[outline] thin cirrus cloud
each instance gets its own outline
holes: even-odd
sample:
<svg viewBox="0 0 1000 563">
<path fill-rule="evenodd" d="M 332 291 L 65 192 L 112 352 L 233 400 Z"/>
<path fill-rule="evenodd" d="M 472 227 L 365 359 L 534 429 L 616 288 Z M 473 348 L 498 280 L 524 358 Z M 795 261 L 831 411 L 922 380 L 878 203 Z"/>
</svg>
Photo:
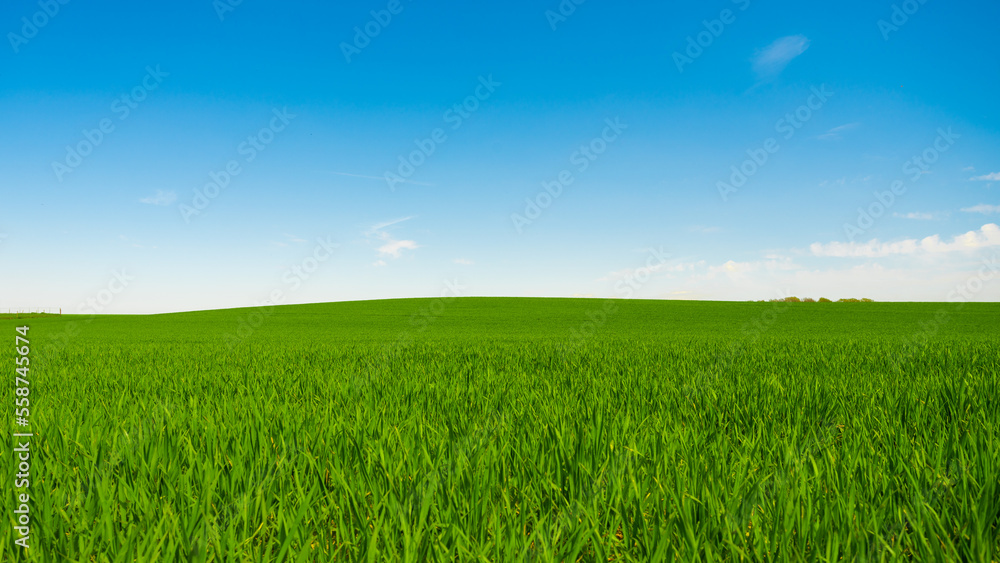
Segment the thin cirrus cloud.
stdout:
<svg viewBox="0 0 1000 563">
<path fill-rule="evenodd" d="M 916 220 L 932 220 L 936 217 L 932 213 L 914 212 L 908 213 L 894 213 L 893 216 L 899 218 L 909 219 Z"/>
<path fill-rule="evenodd" d="M 791 61 L 806 51 L 810 44 L 810 40 L 803 35 L 793 35 L 780 38 L 775 41 L 755 55 L 752 60 L 753 69 L 759 80 L 766 80 L 777 77 Z"/>
<path fill-rule="evenodd" d="M 336 175 L 358 178 L 385 181 L 387 180 L 384 176 L 375 176 L 333 171 L 332 171 L 329 173 Z M 394 181 L 430 187 L 434 187 L 434 184 L 404 179 L 394 180 Z"/>
<path fill-rule="evenodd" d="M 172 204 L 177 200 L 177 196 L 175 192 L 171 191 L 156 190 L 156 194 L 139 200 L 141 203 L 160 206 L 168 206 Z"/>
<path fill-rule="evenodd" d="M 409 220 L 415 217 L 413 216 L 406 217 L 389 221 L 378 223 L 370 227 L 365 233 L 368 236 L 376 236 L 386 228 Z"/>
<path fill-rule="evenodd" d="M 1000 172 L 996 172 L 988 174 L 970 178 L 970 180 L 975 181 L 1000 181 Z"/>
<path fill-rule="evenodd" d="M 961 211 L 971 213 L 978 213 L 987 214 L 1000 213 L 1000 205 L 979 204 L 979 205 L 974 206 L 961 209 Z"/>
<path fill-rule="evenodd" d="M 295 235 L 288 233 L 283 233 L 283 237 L 289 242 L 271 241 L 274 246 L 284 247 L 288 246 L 288 242 L 293 243 L 299 244 L 307 242 L 306 240 L 299 237 Z"/>
<path fill-rule="evenodd" d="M 413 218 L 413 216 L 403 218 L 379 223 L 374 225 L 365 231 L 365 235 L 370 239 L 381 242 L 381 244 L 376 250 L 380 259 L 373 263 L 374 266 L 384 266 L 387 264 L 382 258 L 390 258 L 397 259 L 401 257 L 404 250 L 414 250 L 420 247 L 414 240 L 403 240 L 395 239 L 387 229 L 400 224 Z"/>
<path fill-rule="evenodd" d="M 841 134 L 845 132 L 858 127 L 861 123 L 855 122 L 853 123 L 849 123 L 830 129 L 825 133 L 818 136 L 817 138 L 821 140 L 834 140 L 842 138 Z"/>
<path fill-rule="evenodd" d="M 955 236 L 950 242 L 944 242 L 938 234 L 920 239 L 909 239 L 893 242 L 880 242 L 876 239 L 863 243 L 852 242 L 848 243 L 834 242 L 825 244 L 815 243 L 810 246 L 810 251 L 814 256 L 827 257 L 879 258 L 895 255 L 940 254 L 1000 246 L 1000 226 L 990 222 L 977 231 L 970 231 L 964 234 Z"/>
</svg>

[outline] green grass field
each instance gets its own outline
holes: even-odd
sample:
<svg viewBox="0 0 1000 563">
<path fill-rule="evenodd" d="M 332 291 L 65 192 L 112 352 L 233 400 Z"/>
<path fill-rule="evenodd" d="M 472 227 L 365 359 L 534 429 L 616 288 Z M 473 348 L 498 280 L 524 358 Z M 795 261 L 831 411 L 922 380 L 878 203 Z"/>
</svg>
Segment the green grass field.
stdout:
<svg viewBox="0 0 1000 563">
<path fill-rule="evenodd" d="M 357 302 L 145 316 L 55 317 L 2 321 L 8 427 L 21 432 L 12 419 L 15 326 L 30 325 L 30 390 L 32 559 L 50 561 L 529 561 L 996 561 L 1000 556 L 1000 304 L 812 303 L 792 304 L 563 299 L 457 298 Z M 8 507 L 14 504 L 12 437 L 2 442 Z M 7 509 L 0 560 L 15 561 L 13 513 Z"/>
</svg>

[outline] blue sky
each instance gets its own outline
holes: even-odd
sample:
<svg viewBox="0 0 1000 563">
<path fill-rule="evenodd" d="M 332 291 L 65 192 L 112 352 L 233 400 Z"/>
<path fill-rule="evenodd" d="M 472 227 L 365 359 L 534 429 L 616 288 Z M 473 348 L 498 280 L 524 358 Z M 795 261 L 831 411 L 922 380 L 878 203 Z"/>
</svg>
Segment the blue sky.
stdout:
<svg viewBox="0 0 1000 563">
<path fill-rule="evenodd" d="M 997 4 L 955 5 L 941 1 L 809 3 L 738 1 L 692 2 L 512 2 L 477 5 L 407 0 L 340 3 L 182 0 L 169 3 L 14 1 L 0 7 L 0 110 L 5 126 L 0 151 L 0 307 L 62 307 L 65 312 L 139 313 L 250 306 L 277 294 L 284 303 L 442 295 L 578 296 L 683 299 L 766 299 L 784 295 L 954 301 L 1000 299 L 1000 228 L 1000 112 L 1000 41 L 994 28 L 1000 14 Z"/>
</svg>

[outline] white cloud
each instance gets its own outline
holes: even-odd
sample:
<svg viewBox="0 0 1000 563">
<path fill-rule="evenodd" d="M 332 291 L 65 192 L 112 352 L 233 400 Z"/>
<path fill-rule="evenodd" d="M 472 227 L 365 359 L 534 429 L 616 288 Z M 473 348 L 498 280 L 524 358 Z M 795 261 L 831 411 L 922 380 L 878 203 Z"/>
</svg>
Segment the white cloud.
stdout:
<svg viewBox="0 0 1000 563">
<path fill-rule="evenodd" d="M 952 298 L 957 286 L 969 287 L 969 282 L 974 276 L 983 282 L 969 299 L 976 301 L 1000 301 L 1000 282 L 988 282 L 989 270 L 1000 272 L 1000 251 L 994 250 L 994 254 L 985 261 L 962 255 L 944 255 L 954 259 L 944 263 L 939 260 L 929 261 L 914 257 L 889 266 L 876 261 L 868 261 L 848 267 L 806 268 L 790 261 L 768 267 L 765 263 L 732 261 L 712 265 L 672 279 L 651 280 L 647 289 L 650 296 L 671 299 L 756 300 L 793 295 L 816 298 L 825 297 L 832 299 L 868 297 L 880 301 L 946 301 Z"/>
<path fill-rule="evenodd" d="M 893 255 L 912 255 L 920 253 L 938 254 L 971 250 L 996 246 L 1000 246 L 1000 226 L 992 223 L 984 225 L 979 231 L 972 231 L 956 236 L 949 242 L 943 242 L 938 234 L 920 239 L 908 239 L 884 244 L 876 239 L 863 243 L 852 242 L 848 243 L 834 242 L 825 244 L 815 243 L 810 246 L 810 250 L 814 256 L 829 257 L 853 257 L 878 258 Z"/>
<path fill-rule="evenodd" d="M 979 205 L 961 209 L 961 211 L 971 213 L 980 213 L 985 214 L 1000 213 L 1000 205 L 979 204 Z"/>
<path fill-rule="evenodd" d="M 458 258 L 454 260 L 454 263 L 462 265 L 474 265 L 473 261 L 462 258 Z"/>
<path fill-rule="evenodd" d="M 1000 172 L 995 172 L 988 174 L 984 175 L 970 178 L 970 180 L 975 181 L 1000 181 Z"/>
<path fill-rule="evenodd" d="M 866 297 L 881 301 L 949 301 L 959 285 L 967 287 L 974 276 L 983 282 L 969 299 L 976 301 L 1000 301 L 1000 280 L 987 283 L 991 270 L 1000 274 L 1000 238 L 994 238 L 995 246 L 976 253 L 942 252 L 941 245 L 967 244 L 971 249 L 983 246 L 987 237 L 1000 235 L 1000 228 L 994 225 L 956 237 L 948 243 L 927 244 L 931 251 L 923 252 L 920 241 L 914 241 L 915 254 L 888 260 L 865 260 L 861 262 L 823 261 L 826 266 L 814 267 L 798 263 L 790 256 L 772 253 L 765 254 L 763 259 L 684 262 L 672 263 L 644 281 L 638 292 L 641 298 L 730 300 L 757 300 L 794 295 L 814 298 L 825 297 L 830 299 Z M 602 286 L 594 293 L 598 297 L 621 297 L 613 282 Z M 613 276 L 618 277 L 634 270 L 626 270 L 598 280 L 606 282 Z"/>
<path fill-rule="evenodd" d="M 800 268 L 790 258 L 775 256 L 771 260 L 739 262 L 731 260 L 717 266 L 708 266 L 705 279 L 713 279 L 719 274 L 731 277 L 739 277 L 744 274 L 755 272 L 770 272 L 794 270 Z"/>
<path fill-rule="evenodd" d="M 419 247 L 415 241 L 409 240 L 394 240 L 389 238 L 386 243 L 377 249 L 379 255 L 386 256 L 390 256 L 394 258 L 400 258 L 402 251 L 407 249 L 412 250 Z"/>
<path fill-rule="evenodd" d="M 934 219 L 934 215 L 930 213 L 914 212 L 913 212 L 903 214 L 899 213 L 894 213 L 893 216 L 899 218 L 918 220 L 930 220 Z"/>
<path fill-rule="evenodd" d="M 378 260 L 372 264 L 373 266 L 378 267 L 382 267 L 387 265 L 385 261 L 381 260 Z"/>
<path fill-rule="evenodd" d="M 753 271 L 759 269 L 759 263 L 743 262 L 738 262 L 730 260 L 718 266 L 713 266 L 709 268 L 709 271 L 715 273 L 736 273 Z"/>
<path fill-rule="evenodd" d="M 764 49 L 758 52 L 752 60 L 754 71 L 760 80 L 764 80 L 775 77 L 782 72 L 789 62 L 806 51 L 810 44 L 809 39 L 802 35 L 795 35 L 780 38 Z"/>
<path fill-rule="evenodd" d="M 409 216 L 404 218 L 378 223 L 366 230 L 364 234 L 370 239 L 374 239 L 382 243 L 377 249 L 379 257 L 386 257 L 399 258 L 404 250 L 412 250 L 420 247 L 414 240 L 396 240 L 386 229 L 389 227 L 397 225 L 413 218 L 413 216 Z M 375 265 L 385 265 L 377 262 Z"/>
<path fill-rule="evenodd" d="M 172 191 L 157 190 L 155 194 L 153 195 L 139 200 L 141 203 L 160 206 L 168 206 L 175 202 L 177 198 L 176 193 Z"/>
</svg>

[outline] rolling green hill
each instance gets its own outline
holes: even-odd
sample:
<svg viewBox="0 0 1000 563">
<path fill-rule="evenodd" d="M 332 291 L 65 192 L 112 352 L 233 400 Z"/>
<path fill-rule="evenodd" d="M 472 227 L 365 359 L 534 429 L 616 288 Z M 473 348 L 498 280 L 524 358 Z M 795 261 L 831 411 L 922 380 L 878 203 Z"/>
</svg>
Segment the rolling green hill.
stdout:
<svg viewBox="0 0 1000 563">
<path fill-rule="evenodd" d="M 403 299 L 345 302 L 133 316 L 68 316 L 33 319 L 40 331 L 64 329 L 66 322 L 75 321 L 81 328 L 80 336 L 85 339 L 128 338 L 143 340 L 173 339 L 207 342 L 237 335 L 242 327 L 252 328 L 255 342 L 276 338 L 318 342 L 377 341 L 396 338 L 402 332 L 410 332 L 416 339 L 430 341 L 479 340 L 483 338 L 513 340 L 521 338 L 555 340 L 570 338 L 570 332 L 592 324 L 600 324 L 599 333 L 606 338 L 739 338 L 746 325 L 766 324 L 768 334 L 785 337 L 911 337 L 927 330 L 921 324 L 935 327 L 935 337 L 995 337 L 1000 335 L 1000 303 L 951 304 L 947 303 L 762 303 L 683 301 L 467 297 L 446 299 Z M 942 313 L 946 316 L 943 323 L 937 319 Z"/>
<path fill-rule="evenodd" d="M 682 561 L 705 560 L 996 560 L 1000 551 L 1000 304 L 750 303 L 574 299 L 460 298 L 384 300 L 141 316 L 55 317 L 0 322 L 12 342 L 0 355 L 13 367 L 15 326 L 30 325 L 33 546 L 55 559 L 76 561 L 405 560 Z M 5 527 L 0 559 L 13 558 L 13 526 Z M 6 474 L 3 487 L 13 495 L 12 474 Z M 11 460 L 10 440 L 1 453 Z"/>
</svg>

